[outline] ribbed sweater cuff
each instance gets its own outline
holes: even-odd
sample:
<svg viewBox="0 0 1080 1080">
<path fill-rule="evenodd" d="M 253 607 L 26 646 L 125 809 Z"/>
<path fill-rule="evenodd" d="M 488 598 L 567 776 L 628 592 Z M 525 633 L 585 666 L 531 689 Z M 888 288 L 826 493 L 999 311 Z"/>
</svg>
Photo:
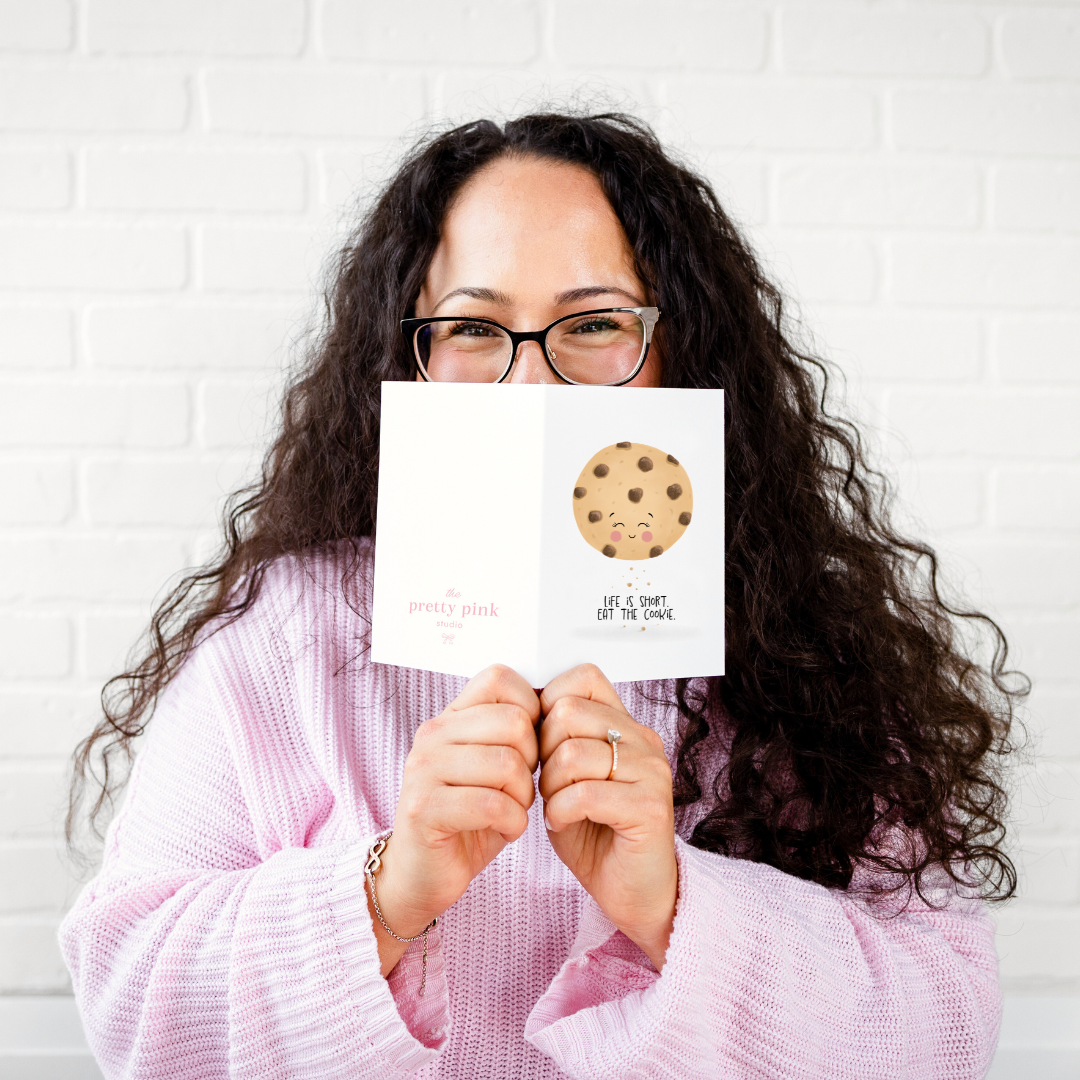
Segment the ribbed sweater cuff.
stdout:
<svg viewBox="0 0 1080 1080">
<path fill-rule="evenodd" d="M 642 1058 L 681 1058 L 678 1028 L 685 1026 L 674 1018 L 680 1005 L 694 1001 L 690 990 L 699 980 L 699 956 L 704 935 L 693 898 L 700 888 L 688 847 L 676 837 L 676 849 L 679 862 L 680 897 L 663 970 L 660 974 L 640 951 L 609 923 L 612 935 L 601 944 L 572 954 L 530 1013 L 525 1029 L 525 1037 L 573 1077 L 625 1077 Z"/>
<path fill-rule="evenodd" d="M 418 998 L 422 942 L 412 944 L 387 981 L 382 976 L 377 944 L 367 902 L 364 866 L 370 839 L 351 846 L 336 860 L 330 902 L 338 951 L 345 968 L 347 989 L 369 1040 L 390 1067 L 407 1076 L 438 1055 L 447 1042 L 450 1021 L 448 991 L 440 941 L 437 931 L 429 933 L 427 982 L 424 998 Z"/>
</svg>

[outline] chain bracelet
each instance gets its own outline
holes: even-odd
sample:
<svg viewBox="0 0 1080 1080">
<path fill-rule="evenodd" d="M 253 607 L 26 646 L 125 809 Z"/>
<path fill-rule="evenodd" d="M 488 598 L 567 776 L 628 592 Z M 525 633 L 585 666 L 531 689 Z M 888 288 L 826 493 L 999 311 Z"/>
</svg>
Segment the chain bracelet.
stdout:
<svg viewBox="0 0 1080 1080">
<path fill-rule="evenodd" d="M 428 932 L 437 927 L 439 919 L 437 915 L 417 936 L 403 937 L 397 934 L 389 927 L 384 918 L 378 901 L 374 877 L 375 873 L 381 868 L 381 857 L 392 834 L 392 830 L 376 839 L 369 849 L 364 871 L 377 917 L 386 933 L 397 941 L 408 944 L 423 938 L 422 976 L 418 996 L 423 996 L 426 988 L 426 972 L 428 952 Z"/>
</svg>

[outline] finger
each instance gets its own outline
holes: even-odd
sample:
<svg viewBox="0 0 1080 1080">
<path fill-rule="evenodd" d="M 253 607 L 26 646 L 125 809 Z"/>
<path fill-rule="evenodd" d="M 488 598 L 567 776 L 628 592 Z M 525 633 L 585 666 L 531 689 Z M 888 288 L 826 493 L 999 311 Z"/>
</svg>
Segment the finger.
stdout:
<svg viewBox="0 0 1080 1080">
<path fill-rule="evenodd" d="M 508 746 L 468 745 L 450 745 L 441 748 L 433 763 L 435 778 L 445 785 L 463 787 L 482 787 L 504 791 L 527 810 L 535 799 L 535 791 L 531 770 L 517 750 Z"/>
<path fill-rule="evenodd" d="M 636 730 L 641 726 L 623 710 L 615 710 L 605 704 L 579 697 L 563 697 L 558 700 L 544 719 L 539 731 L 539 749 L 541 761 L 546 762 L 558 745 L 568 738 L 590 738 L 606 742 L 608 731 L 614 728 L 620 732 L 623 742 L 639 741 Z"/>
<path fill-rule="evenodd" d="M 562 742 L 545 762 L 539 776 L 539 792 L 546 801 L 565 786 L 587 780 L 612 781 L 626 783 L 632 783 L 642 779 L 641 763 L 633 750 L 620 744 L 617 769 L 614 778 L 610 775 L 614 757 L 611 746 L 605 742 L 589 738 L 583 739 L 568 739 Z"/>
<path fill-rule="evenodd" d="M 591 664 L 583 664 L 573 668 L 552 680 L 544 688 L 540 696 L 540 707 L 545 718 L 558 699 L 565 696 L 578 697 L 597 701 L 625 713 L 623 704 L 611 683 L 599 668 Z"/>
<path fill-rule="evenodd" d="M 531 715 L 516 703 L 475 705 L 465 710 L 454 712 L 447 711 L 421 725 L 414 740 L 414 747 L 433 753 L 449 744 L 477 744 L 510 746 L 517 750 L 532 772 L 537 765 L 539 752 L 536 730 Z"/>
<path fill-rule="evenodd" d="M 540 705 L 536 694 L 525 679 L 512 669 L 504 665 L 492 665 L 479 673 L 469 681 L 458 696 L 448 707 L 448 711 L 458 712 L 478 704 L 503 703 L 515 704 L 525 710 L 534 724 L 540 719 Z"/>
<path fill-rule="evenodd" d="M 424 827 L 449 834 L 492 830 L 509 842 L 515 840 L 523 834 L 528 824 L 528 814 L 519 802 L 502 791 L 484 787 L 459 787 L 439 786 L 430 794 L 427 809 L 429 816 L 420 824 Z"/>
<path fill-rule="evenodd" d="M 585 820 L 611 827 L 615 832 L 631 836 L 639 831 L 642 835 L 655 834 L 658 825 L 662 822 L 669 827 L 674 818 L 669 799 L 666 804 L 661 794 L 650 790 L 646 785 L 587 780 L 564 787 L 545 802 L 545 821 L 549 832 L 557 833 L 574 824 Z"/>
</svg>

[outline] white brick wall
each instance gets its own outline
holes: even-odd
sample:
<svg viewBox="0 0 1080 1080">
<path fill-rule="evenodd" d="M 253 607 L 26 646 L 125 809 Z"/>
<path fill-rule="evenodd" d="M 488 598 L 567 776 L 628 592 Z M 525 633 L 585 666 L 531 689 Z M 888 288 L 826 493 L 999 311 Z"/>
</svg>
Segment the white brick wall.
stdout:
<svg viewBox="0 0 1080 1080">
<path fill-rule="evenodd" d="M 568 91 L 636 108 L 709 173 L 778 276 L 796 293 L 809 332 L 846 370 L 850 407 L 870 422 L 886 467 L 901 479 L 910 512 L 975 599 L 998 613 L 1035 685 L 1028 722 L 1038 738 L 1020 808 L 1021 899 L 1001 911 L 1003 974 L 1009 990 L 1080 995 L 1080 676 L 1080 110 L 1080 8 L 1069 2 L 954 3 L 799 0 L 506 0 L 401 0 L 0 0 L 0 806 L 0 993 L 62 991 L 66 983 L 51 936 L 72 889 L 55 841 L 64 760 L 93 713 L 96 690 L 121 659 L 167 579 L 207 546 L 223 493 L 240 480 L 265 432 L 282 366 L 306 316 L 320 265 L 353 198 L 370 190 L 425 121 L 563 99 Z"/>
</svg>

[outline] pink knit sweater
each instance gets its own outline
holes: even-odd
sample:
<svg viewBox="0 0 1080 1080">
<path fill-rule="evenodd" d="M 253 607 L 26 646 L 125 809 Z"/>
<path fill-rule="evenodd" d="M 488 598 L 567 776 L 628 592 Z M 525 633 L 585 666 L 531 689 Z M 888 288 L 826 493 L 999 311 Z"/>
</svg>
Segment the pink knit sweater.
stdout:
<svg viewBox="0 0 1080 1080">
<path fill-rule="evenodd" d="M 441 711 L 463 686 L 459 678 L 368 663 L 362 587 L 348 601 L 341 592 L 342 562 L 333 553 L 303 567 L 285 560 L 270 570 L 255 608 L 201 644 L 163 696 L 122 808 L 109 833 L 102 872 L 84 891 L 60 930 L 88 1039 L 107 1078 L 218 1078 L 579 1078 L 963 1078 L 983 1076 L 995 1045 L 999 1006 L 991 923 L 979 904 L 953 897 L 944 911 L 914 903 L 899 917 L 882 918 L 853 896 L 793 878 L 766 866 L 701 851 L 677 839 L 681 895 L 662 975 L 606 918 L 550 849 L 538 797 L 526 832 L 479 875 L 430 937 L 426 995 L 419 997 L 420 945 L 414 944 L 384 980 L 366 902 L 362 864 L 372 836 L 392 824 L 405 759 L 418 724 Z M 676 711 L 660 703 L 665 686 L 618 687 L 631 714 L 660 732 L 672 757 Z M 678 815 L 678 831 L 687 837 L 701 809 Z"/>
</svg>

